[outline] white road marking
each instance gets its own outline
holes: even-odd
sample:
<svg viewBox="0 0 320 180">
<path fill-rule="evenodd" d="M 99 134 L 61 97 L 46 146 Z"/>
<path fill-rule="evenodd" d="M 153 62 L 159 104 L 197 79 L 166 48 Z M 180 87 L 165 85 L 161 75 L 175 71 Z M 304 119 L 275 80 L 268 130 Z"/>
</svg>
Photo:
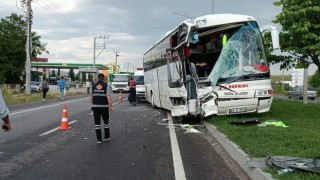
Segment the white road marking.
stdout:
<svg viewBox="0 0 320 180">
<path fill-rule="evenodd" d="M 27 112 L 29 112 L 33 111 L 47 108 L 61 105 L 65 104 L 69 104 L 70 103 L 79 101 L 84 100 L 89 98 L 87 96 L 86 98 L 82 98 L 80 99 L 67 101 L 51 105 L 40 107 L 32 109 L 30 109 L 26 110 L 13 113 L 10 113 L 10 117 L 11 116 Z"/>
<path fill-rule="evenodd" d="M 54 132 L 58 130 L 60 127 L 56 127 L 58 128 L 55 128 L 46 132 L 39 135 L 40 136 L 44 136 Z M 74 121 L 69 122 L 69 125 L 74 123 L 78 121 L 76 120 L 72 120 Z"/>
<path fill-rule="evenodd" d="M 179 147 L 175 131 L 174 126 L 169 126 L 169 128 L 170 138 L 172 151 L 174 168 L 175 175 L 175 179 L 178 180 L 186 180 L 186 178 L 184 169 L 181 156 Z M 168 122 L 169 124 L 173 124 L 172 118 L 170 112 L 167 112 L 167 116 L 169 121 Z"/>
</svg>

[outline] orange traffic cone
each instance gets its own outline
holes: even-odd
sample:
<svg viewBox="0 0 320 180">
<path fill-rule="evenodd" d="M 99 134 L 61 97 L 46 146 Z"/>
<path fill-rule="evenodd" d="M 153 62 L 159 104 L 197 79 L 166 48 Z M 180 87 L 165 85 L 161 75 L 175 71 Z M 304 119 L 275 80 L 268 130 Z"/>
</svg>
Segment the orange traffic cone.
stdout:
<svg viewBox="0 0 320 180">
<path fill-rule="evenodd" d="M 118 102 L 122 102 L 123 98 L 122 97 L 122 93 L 120 92 L 118 96 Z"/>
<path fill-rule="evenodd" d="M 69 126 L 68 119 L 67 111 L 67 107 L 68 106 L 64 105 L 64 109 L 63 110 L 61 124 L 59 130 L 68 130 L 72 128 Z"/>
</svg>

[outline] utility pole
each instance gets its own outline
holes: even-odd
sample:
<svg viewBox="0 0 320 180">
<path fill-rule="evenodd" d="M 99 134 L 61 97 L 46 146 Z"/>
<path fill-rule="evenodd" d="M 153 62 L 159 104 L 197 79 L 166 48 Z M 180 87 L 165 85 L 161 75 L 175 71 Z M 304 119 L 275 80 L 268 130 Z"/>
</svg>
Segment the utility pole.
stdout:
<svg viewBox="0 0 320 180">
<path fill-rule="evenodd" d="M 212 0 L 212 14 L 214 14 L 214 4 L 215 4 L 214 0 Z"/>
<path fill-rule="evenodd" d="M 282 69 L 282 90 L 285 90 L 284 81 L 284 69 Z"/>
<path fill-rule="evenodd" d="M 95 64 L 96 64 L 95 62 L 97 57 L 105 50 L 106 46 L 106 42 L 105 42 L 107 38 L 108 40 L 109 36 L 105 37 L 106 36 L 100 36 L 98 37 L 94 37 L 94 46 L 93 61 L 93 65 L 94 69 L 96 68 Z M 99 42 L 101 43 L 96 43 L 97 38 L 98 39 L 103 39 L 103 43 Z M 97 79 L 96 78 L 96 74 L 98 73 L 97 69 L 94 75 L 93 80 Z M 100 50 L 102 51 L 98 52 L 98 55 L 96 55 L 96 50 Z"/>
<path fill-rule="evenodd" d="M 131 63 L 127 62 L 127 72 L 129 72 L 129 64 Z"/>
<path fill-rule="evenodd" d="M 308 67 L 306 67 L 304 68 L 304 72 L 303 79 L 304 77 L 303 82 L 303 103 L 306 104 L 308 103 Z"/>
<path fill-rule="evenodd" d="M 117 57 L 120 55 L 117 53 L 121 53 L 116 51 L 115 53 L 116 53 L 115 63 L 116 71 L 114 72 L 118 73 L 119 72 L 118 70 L 117 61 Z"/>
<path fill-rule="evenodd" d="M 31 65 L 32 47 L 32 41 L 31 36 L 32 36 L 31 32 L 32 18 L 32 13 L 31 0 L 22 0 L 22 6 L 27 8 L 26 17 L 26 37 L 27 35 L 26 45 L 25 50 L 26 48 L 26 60 L 25 67 L 26 85 L 25 94 L 30 95 L 31 95 Z"/>
</svg>

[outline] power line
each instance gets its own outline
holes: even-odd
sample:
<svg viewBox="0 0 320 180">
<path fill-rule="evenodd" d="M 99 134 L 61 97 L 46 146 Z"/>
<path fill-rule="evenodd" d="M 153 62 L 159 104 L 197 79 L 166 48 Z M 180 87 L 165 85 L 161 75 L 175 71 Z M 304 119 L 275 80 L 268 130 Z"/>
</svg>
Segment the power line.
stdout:
<svg viewBox="0 0 320 180">
<path fill-rule="evenodd" d="M 57 9 L 54 9 L 56 12 L 67 19 L 68 19 L 79 26 L 81 26 L 86 29 L 90 29 L 90 28 L 80 23 L 76 20 L 70 17 L 63 15 L 61 11 L 57 10 L 60 8 L 58 7 L 53 3 L 49 1 L 45 1 L 55 7 Z"/>
<path fill-rule="evenodd" d="M 86 33 L 90 34 L 92 33 L 86 30 L 88 29 L 82 28 L 80 24 L 75 22 L 75 20 L 73 20 L 70 18 L 68 18 L 56 10 L 52 8 L 49 8 L 51 7 L 47 4 L 43 2 L 45 1 L 40 0 L 38 4 L 48 11 L 50 13 L 57 17 L 58 17 L 62 20 L 68 24 L 73 25 L 71 26 L 75 27 L 77 26 L 79 30 L 80 30 Z M 40 4 L 41 3 L 43 4 Z"/>
<path fill-rule="evenodd" d="M 8 4 L 4 2 L 0 2 L 1 5 L 0 8 L 13 10 L 10 8 L 12 8 L 16 9 L 15 4 Z"/>
</svg>

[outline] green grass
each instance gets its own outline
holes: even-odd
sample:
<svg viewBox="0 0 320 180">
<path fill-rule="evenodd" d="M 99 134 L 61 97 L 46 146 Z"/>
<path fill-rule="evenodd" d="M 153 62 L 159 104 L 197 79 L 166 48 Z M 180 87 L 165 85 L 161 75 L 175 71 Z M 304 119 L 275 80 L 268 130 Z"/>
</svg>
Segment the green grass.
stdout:
<svg viewBox="0 0 320 180">
<path fill-rule="evenodd" d="M 288 91 L 287 90 L 283 90 L 282 86 L 280 85 L 272 85 L 272 88 L 274 92 L 274 94 L 285 95 L 289 94 L 288 93 Z"/>
<path fill-rule="evenodd" d="M 19 94 L 13 94 L 12 92 L 4 90 L 2 90 L 2 92 L 6 105 L 12 105 L 26 103 L 38 101 L 42 101 L 43 97 L 42 98 L 42 93 L 32 93 L 31 95 Z M 59 93 L 58 92 L 52 93 L 48 92 L 47 95 L 46 99 L 55 99 L 59 97 Z M 82 94 L 81 92 L 72 92 L 72 96 L 73 95 Z M 68 93 L 67 91 L 66 96 L 70 96 L 71 94 L 69 91 Z"/>
<path fill-rule="evenodd" d="M 306 105 L 298 101 L 274 100 L 270 112 L 262 114 L 249 114 L 230 116 L 220 116 L 211 118 L 209 121 L 214 125 L 232 141 L 238 145 L 251 157 L 264 157 L 266 152 L 267 152 L 275 156 L 294 156 L 299 157 L 314 158 L 320 155 L 320 106 L 316 104 L 308 104 Z M 278 120 L 283 122 L 290 127 L 288 128 L 274 127 L 266 127 L 262 128 L 257 126 L 237 126 L 229 125 L 229 122 L 244 120 L 251 120 L 253 119 L 274 120 Z M 280 176 L 276 178 L 282 179 L 282 177 L 286 179 L 289 176 L 294 176 L 289 179 L 294 179 L 300 177 L 299 173 L 294 173 Z M 310 176 L 314 179 L 320 179 L 319 175 L 309 175 L 306 179 L 310 179 Z M 304 172 L 302 176 L 307 175 Z"/>
<path fill-rule="evenodd" d="M 282 75 L 271 75 L 271 80 L 272 84 L 275 84 L 277 82 L 282 82 L 283 78 Z M 284 78 L 285 81 L 291 81 L 291 75 L 285 75 Z"/>
</svg>

